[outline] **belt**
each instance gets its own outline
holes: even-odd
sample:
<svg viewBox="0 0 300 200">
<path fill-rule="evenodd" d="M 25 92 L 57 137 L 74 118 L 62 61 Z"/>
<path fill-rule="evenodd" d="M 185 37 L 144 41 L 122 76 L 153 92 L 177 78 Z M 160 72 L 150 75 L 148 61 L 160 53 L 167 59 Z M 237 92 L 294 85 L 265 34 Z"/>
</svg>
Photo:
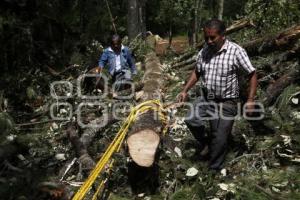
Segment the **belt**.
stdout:
<svg viewBox="0 0 300 200">
<path fill-rule="evenodd" d="M 205 99 L 208 101 L 212 101 L 218 103 L 224 103 L 237 104 L 239 102 L 239 98 L 226 98 L 220 99 L 216 98 L 214 99 Z"/>
<path fill-rule="evenodd" d="M 206 90 L 208 89 L 203 88 L 203 94 L 204 98 L 208 101 L 213 101 L 217 103 L 230 102 L 234 103 L 238 103 L 240 99 L 239 97 L 231 98 L 223 98 L 219 96 L 217 96 L 213 93 L 210 93 Z"/>
</svg>

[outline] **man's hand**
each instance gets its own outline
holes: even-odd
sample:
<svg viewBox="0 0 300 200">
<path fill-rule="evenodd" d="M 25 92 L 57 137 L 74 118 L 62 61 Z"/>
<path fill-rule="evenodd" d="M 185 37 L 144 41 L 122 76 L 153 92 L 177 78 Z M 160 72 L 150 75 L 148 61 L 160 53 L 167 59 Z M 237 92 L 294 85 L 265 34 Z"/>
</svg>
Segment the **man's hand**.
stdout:
<svg viewBox="0 0 300 200">
<path fill-rule="evenodd" d="M 177 101 L 180 102 L 185 102 L 188 96 L 187 92 L 184 92 L 184 91 L 180 93 L 177 97 Z"/>
<path fill-rule="evenodd" d="M 89 70 L 87 73 L 95 74 L 99 74 L 101 72 L 101 68 L 97 66 L 98 67 L 95 67 Z"/>
<path fill-rule="evenodd" d="M 180 102 L 185 102 L 187 99 L 188 94 L 186 93 L 190 90 L 189 89 L 193 87 L 199 79 L 199 72 L 198 74 L 197 69 L 195 69 L 192 73 L 187 83 L 184 87 L 182 91 L 177 97 L 177 101 Z"/>
<path fill-rule="evenodd" d="M 258 85 L 257 80 L 257 78 L 256 71 L 255 71 L 250 74 L 250 78 L 249 83 L 250 81 L 249 90 L 248 99 L 246 103 L 246 113 L 248 116 L 252 116 L 254 111 L 255 106 L 254 97 L 256 93 L 257 83 Z"/>
<path fill-rule="evenodd" d="M 255 103 L 253 99 L 248 99 L 246 103 L 246 114 L 249 116 L 253 115 L 253 114 L 255 107 Z"/>
<path fill-rule="evenodd" d="M 98 74 L 101 72 L 101 68 L 97 67 L 95 70 L 95 73 Z"/>
</svg>

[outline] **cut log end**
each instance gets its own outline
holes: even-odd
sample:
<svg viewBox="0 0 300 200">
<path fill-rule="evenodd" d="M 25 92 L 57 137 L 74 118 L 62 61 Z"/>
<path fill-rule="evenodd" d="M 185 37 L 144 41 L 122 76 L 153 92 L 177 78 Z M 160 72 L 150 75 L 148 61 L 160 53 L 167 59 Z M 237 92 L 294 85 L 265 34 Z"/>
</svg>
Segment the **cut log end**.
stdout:
<svg viewBox="0 0 300 200">
<path fill-rule="evenodd" d="M 127 142 L 129 150 L 130 157 L 132 158 L 134 162 L 140 166 L 145 167 L 150 167 L 154 162 L 157 149 L 160 142 L 160 138 L 158 134 L 152 130 L 148 129 L 147 129 L 140 131 L 133 134 L 128 137 Z"/>
</svg>

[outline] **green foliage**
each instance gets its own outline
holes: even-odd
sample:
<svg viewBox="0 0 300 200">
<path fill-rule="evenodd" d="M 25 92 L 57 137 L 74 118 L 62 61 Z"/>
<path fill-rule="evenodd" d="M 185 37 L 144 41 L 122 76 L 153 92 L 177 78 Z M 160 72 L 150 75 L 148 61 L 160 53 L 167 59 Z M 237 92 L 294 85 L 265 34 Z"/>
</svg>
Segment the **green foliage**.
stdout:
<svg viewBox="0 0 300 200">
<path fill-rule="evenodd" d="M 300 187 L 296 184 L 299 180 L 299 176 L 295 170 L 269 170 L 265 172 L 261 173 L 255 173 L 249 174 L 236 180 L 239 185 L 236 195 L 236 199 L 243 199 L 241 200 L 247 199 L 251 200 L 252 199 L 258 199 L 262 200 L 273 199 L 270 195 L 278 197 L 278 199 L 298 199 L 300 195 L 295 193 Z M 260 185 L 260 187 L 264 189 L 269 195 L 268 195 L 263 191 L 255 185 Z"/>
<path fill-rule="evenodd" d="M 186 33 L 186 30 L 191 28 L 191 21 L 193 17 L 194 7 L 194 0 L 160 0 L 162 1 L 156 0 L 151 1 L 147 1 L 147 14 L 148 14 L 146 23 L 150 30 L 163 36 L 169 31 L 171 27 L 174 34 Z"/>
<path fill-rule="evenodd" d="M 189 8 L 193 7 L 193 5 L 194 1 L 190 0 L 162 0 L 164 1 L 160 1 L 160 11 L 158 17 L 157 15 L 157 20 L 161 23 L 167 25 L 177 24 L 181 23 L 185 24 L 186 23 L 190 20 L 191 15 L 191 11 L 193 11 L 194 10 Z"/>
<path fill-rule="evenodd" d="M 90 1 L 77 0 L 75 1 L 31 1 L 27 0 L 21 4 L 15 1 L 6 1 L 1 3 L 0 26 L 0 40 L 1 44 L 0 63 L 5 72 L 18 72 L 20 68 L 39 68 L 46 65 L 56 68 L 61 68 L 69 64 L 73 52 L 85 53 L 87 50 L 86 46 L 89 46 L 92 41 L 97 40 L 105 44 L 112 33 L 111 21 L 109 17 L 107 9 L 104 2 L 94 0 Z M 113 16 L 119 16 L 115 23 L 120 29 L 119 33 L 124 35 L 124 24 L 126 24 L 126 4 L 119 0 L 109 1 Z"/>
<path fill-rule="evenodd" d="M 192 198 L 196 195 L 191 191 L 191 188 L 186 188 L 179 190 L 174 193 L 171 197 L 170 199 L 173 200 L 179 200 L 194 199 Z"/>
<path fill-rule="evenodd" d="M 254 21 L 257 27 L 256 27 L 258 32 L 266 33 L 270 33 L 270 31 L 275 31 L 282 30 L 283 27 L 288 27 L 300 21 L 300 5 L 298 0 L 271 0 L 267 1 L 263 0 L 249 0 L 245 7 L 246 15 Z"/>
<path fill-rule="evenodd" d="M 147 53 L 149 52 L 150 48 L 146 43 L 141 37 L 138 37 L 136 38 L 130 42 L 129 47 L 130 49 L 133 53 L 135 57 L 136 62 L 138 61 L 142 61 L 144 60 Z"/>
</svg>

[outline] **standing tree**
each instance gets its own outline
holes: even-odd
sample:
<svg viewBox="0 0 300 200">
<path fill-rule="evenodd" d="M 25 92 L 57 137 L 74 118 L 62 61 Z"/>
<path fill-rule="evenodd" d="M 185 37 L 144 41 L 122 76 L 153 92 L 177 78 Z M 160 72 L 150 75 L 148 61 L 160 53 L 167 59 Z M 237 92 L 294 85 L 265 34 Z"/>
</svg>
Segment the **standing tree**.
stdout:
<svg viewBox="0 0 300 200">
<path fill-rule="evenodd" d="M 161 1 L 160 2 L 160 9 L 158 15 L 156 19 L 162 24 L 168 27 L 169 44 L 169 48 L 171 46 L 174 28 L 175 27 L 179 27 L 181 26 L 186 28 L 186 26 L 191 25 L 188 23 L 192 20 L 190 18 L 193 14 L 193 9 L 191 9 L 194 5 L 194 0 L 163 0 Z"/>
<path fill-rule="evenodd" d="M 223 16 L 224 4 L 224 0 L 218 0 L 218 19 L 221 20 L 222 20 Z"/>
<path fill-rule="evenodd" d="M 203 4 L 203 0 L 201 0 L 201 3 L 200 0 L 195 0 L 195 4 L 194 17 L 194 26 L 193 41 L 193 45 L 194 47 L 197 44 L 198 40 L 199 22 L 199 8 L 201 11 Z"/>
<path fill-rule="evenodd" d="M 146 0 L 128 0 L 128 15 L 127 22 L 128 36 L 130 40 L 134 39 L 137 35 L 141 33 L 142 34 L 146 32 L 145 15 L 145 10 Z"/>
</svg>

